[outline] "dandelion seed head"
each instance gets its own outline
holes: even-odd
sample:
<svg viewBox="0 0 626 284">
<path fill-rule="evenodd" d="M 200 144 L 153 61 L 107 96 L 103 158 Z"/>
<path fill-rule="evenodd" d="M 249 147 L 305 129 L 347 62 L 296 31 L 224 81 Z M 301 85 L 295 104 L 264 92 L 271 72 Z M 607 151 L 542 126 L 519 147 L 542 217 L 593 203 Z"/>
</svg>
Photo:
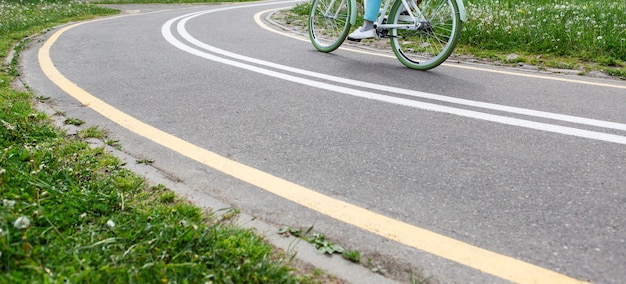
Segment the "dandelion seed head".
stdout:
<svg viewBox="0 0 626 284">
<path fill-rule="evenodd" d="M 23 230 L 28 228 L 30 225 L 30 221 L 28 217 L 24 216 L 19 216 L 21 217 L 17 218 L 13 225 L 17 229 Z"/>
<path fill-rule="evenodd" d="M 16 201 L 12 200 L 3 199 L 2 202 L 4 207 L 5 207 L 9 209 L 13 208 L 16 203 Z"/>
</svg>

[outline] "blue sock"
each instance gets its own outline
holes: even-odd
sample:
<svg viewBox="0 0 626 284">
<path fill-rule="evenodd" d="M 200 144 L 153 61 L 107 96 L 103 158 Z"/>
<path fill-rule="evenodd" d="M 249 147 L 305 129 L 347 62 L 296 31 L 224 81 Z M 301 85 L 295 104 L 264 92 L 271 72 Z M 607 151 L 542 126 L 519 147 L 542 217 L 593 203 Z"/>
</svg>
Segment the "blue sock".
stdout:
<svg viewBox="0 0 626 284">
<path fill-rule="evenodd" d="M 372 21 L 366 20 L 365 20 L 363 25 L 361 29 L 361 31 L 366 31 L 370 30 L 374 28 L 373 23 Z"/>
</svg>

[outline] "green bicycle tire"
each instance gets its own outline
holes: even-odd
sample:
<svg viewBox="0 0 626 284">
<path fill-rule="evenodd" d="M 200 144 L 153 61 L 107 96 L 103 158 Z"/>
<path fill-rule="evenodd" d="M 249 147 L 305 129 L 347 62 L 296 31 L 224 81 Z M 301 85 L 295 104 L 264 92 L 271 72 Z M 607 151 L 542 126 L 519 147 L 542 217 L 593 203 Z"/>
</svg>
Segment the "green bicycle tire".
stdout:
<svg viewBox="0 0 626 284">
<path fill-rule="evenodd" d="M 313 0 L 311 7 L 311 11 L 309 17 L 309 37 L 314 47 L 319 51 L 328 53 L 337 49 L 345 40 L 351 28 L 350 19 L 350 15 L 352 7 L 349 0 Z"/>
<path fill-rule="evenodd" d="M 428 70 L 436 67 L 445 62 L 455 49 L 461 33 L 462 27 L 459 11 L 456 1 L 452 0 L 418 0 L 418 6 L 425 20 L 421 22 L 420 28 L 412 30 L 395 28 L 390 30 L 390 41 L 393 52 L 401 63 L 412 69 L 423 70 Z M 412 25 L 413 21 L 407 16 L 406 9 L 401 0 L 396 0 L 391 8 L 389 16 L 389 23 L 394 24 L 401 24 Z M 417 9 L 412 13 L 416 15 Z"/>
</svg>

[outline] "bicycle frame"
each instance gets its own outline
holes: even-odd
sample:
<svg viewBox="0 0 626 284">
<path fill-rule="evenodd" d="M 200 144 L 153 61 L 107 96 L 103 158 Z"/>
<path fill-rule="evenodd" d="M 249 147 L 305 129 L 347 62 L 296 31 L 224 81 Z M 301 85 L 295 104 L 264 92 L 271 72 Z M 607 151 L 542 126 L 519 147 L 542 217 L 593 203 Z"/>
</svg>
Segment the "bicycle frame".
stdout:
<svg viewBox="0 0 626 284">
<path fill-rule="evenodd" d="M 356 0 L 347 0 L 351 2 L 350 4 L 351 6 L 349 7 L 355 7 L 355 9 L 351 9 L 350 17 L 349 21 L 351 26 L 355 26 L 356 24 L 357 11 L 356 6 Z"/>
<path fill-rule="evenodd" d="M 384 0 L 379 9 L 374 25 L 376 29 L 377 37 L 389 37 L 390 47 L 400 62 L 411 69 L 422 70 L 428 70 L 436 67 L 443 63 L 452 53 L 459 39 L 463 21 L 467 21 L 467 16 L 462 0 L 434 0 L 436 3 L 424 3 L 423 8 L 419 9 L 423 1 L 429 2 L 433 0 L 389 0 Z M 309 37 L 316 50 L 327 53 L 336 50 L 349 35 L 350 28 L 357 22 L 356 0 L 313 0 L 309 18 Z"/>
<path fill-rule="evenodd" d="M 375 27 L 381 29 L 386 30 L 394 28 L 403 29 L 417 29 L 417 24 L 421 22 L 415 16 L 408 7 L 408 5 L 413 5 L 416 10 L 414 11 L 419 11 L 416 6 L 414 1 L 411 1 L 411 4 L 408 4 L 406 0 L 401 0 L 402 4 L 407 8 L 408 18 L 413 20 L 414 25 L 397 25 L 382 23 L 388 15 L 392 2 L 395 2 L 397 0 L 385 0 L 384 3 L 383 8 L 381 8 L 379 12 L 379 16 L 376 22 Z M 425 19 L 420 19 L 421 21 Z"/>
<path fill-rule="evenodd" d="M 383 2 L 384 6 L 380 9 L 379 16 L 376 22 L 376 28 L 387 29 L 397 28 L 400 29 L 415 29 L 420 28 L 416 25 L 422 21 L 417 21 L 416 17 L 410 11 L 410 9 L 407 9 L 408 15 L 411 19 L 414 19 L 416 24 L 412 26 L 408 25 L 402 25 L 384 24 L 383 22 L 388 13 L 392 3 L 397 0 L 386 0 Z M 467 16 L 465 7 L 462 0 L 454 0 L 457 4 L 459 11 L 460 20 L 463 22 L 467 22 Z M 355 11 L 351 11 L 350 20 L 350 25 L 355 25 L 356 21 L 356 9 L 352 9 Z M 408 0 L 401 0 L 404 6 L 407 7 L 411 5 L 419 11 L 416 6 L 415 2 L 412 0 L 410 4 L 406 1 Z M 356 7 L 356 0 L 347 0 L 351 2 L 352 7 Z"/>
</svg>

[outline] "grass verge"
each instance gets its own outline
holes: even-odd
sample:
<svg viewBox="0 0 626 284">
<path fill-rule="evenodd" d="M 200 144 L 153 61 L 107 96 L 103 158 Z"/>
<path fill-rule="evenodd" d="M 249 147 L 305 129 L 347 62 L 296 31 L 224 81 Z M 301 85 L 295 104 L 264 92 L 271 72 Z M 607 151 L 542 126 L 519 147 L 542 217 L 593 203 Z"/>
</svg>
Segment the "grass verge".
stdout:
<svg viewBox="0 0 626 284">
<path fill-rule="evenodd" d="M 526 63 L 544 67 L 579 70 L 581 75 L 591 71 L 600 71 L 609 75 L 626 79 L 626 2 L 617 0 L 571 0 L 566 2 L 555 0 L 528 0 L 524 1 L 502 0 L 497 1 L 483 0 L 467 0 L 466 5 L 470 20 L 464 27 L 463 34 L 460 43 L 460 51 L 505 63 Z M 520 56 L 509 57 L 513 52 Z"/>
<path fill-rule="evenodd" d="M 311 278 L 298 272 L 289 266 L 289 256 L 277 252 L 261 237 L 250 230 L 240 228 L 225 220 L 219 220 L 212 215 L 179 199 L 163 186 L 149 187 L 142 178 L 127 170 L 119 160 L 105 153 L 103 148 L 92 148 L 83 140 L 88 137 L 106 137 L 96 128 L 87 128 L 78 135 L 70 137 L 52 125 L 49 117 L 33 109 L 34 96 L 30 93 L 11 89 L 11 83 L 18 75 L 17 58 L 25 43 L 24 38 L 61 23 L 117 13 L 116 11 L 82 3 L 66 1 L 3 1 L 0 5 L 0 57 L 6 59 L 12 49 L 17 52 L 11 61 L 3 64 L 0 75 L 0 283 L 76 283 L 81 282 L 104 283 L 288 283 L 316 282 Z M 66 123 L 74 125 L 81 122 L 69 118 Z"/>
</svg>

